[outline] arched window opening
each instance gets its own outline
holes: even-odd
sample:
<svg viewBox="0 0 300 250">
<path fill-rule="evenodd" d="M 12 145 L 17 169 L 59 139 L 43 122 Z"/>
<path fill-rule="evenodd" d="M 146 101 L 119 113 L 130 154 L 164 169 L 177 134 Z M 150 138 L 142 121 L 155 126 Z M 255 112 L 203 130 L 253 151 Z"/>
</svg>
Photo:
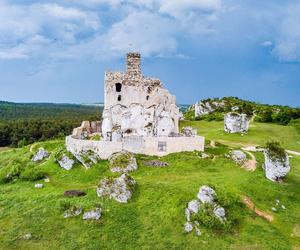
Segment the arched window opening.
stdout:
<svg viewBox="0 0 300 250">
<path fill-rule="evenodd" d="M 117 83 L 115 84 L 116 90 L 116 92 L 121 92 L 122 88 L 122 84 L 121 83 Z"/>
<path fill-rule="evenodd" d="M 118 96 L 118 101 L 121 101 L 121 95 Z"/>
</svg>

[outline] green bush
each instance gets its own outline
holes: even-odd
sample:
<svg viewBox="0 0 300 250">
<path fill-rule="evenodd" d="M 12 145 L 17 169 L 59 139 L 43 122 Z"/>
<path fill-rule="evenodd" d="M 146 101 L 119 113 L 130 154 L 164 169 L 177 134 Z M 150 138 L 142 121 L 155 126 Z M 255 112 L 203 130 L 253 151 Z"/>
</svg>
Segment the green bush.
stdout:
<svg viewBox="0 0 300 250">
<path fill-rule="evenodd" d="M 271 141 L 266 143 L 266 148 L 268 156 L 273 160 L 281 160 L 285 159 L 286 155 L 285 149 L 281 147 L 280 142 L 275 141 Z"/>
<path fill-rule="evenodd" d="M 39 168 L 40 167 L 35 167 L 31 165 L 29 165 L 23 170 L 20 175 L 20 179 L 28 181 L 34 181 L 44 179 L 46 177 L 47 173 Z"/>
<path fill-rule="evenodd" d="M 1 168 L 0 171 L 0 183 L 8 183 L 19 177 L 19 176 L 21 173 L 23 168 L 22 164 L 12 162 L 6 166 Z"/>
</svg>

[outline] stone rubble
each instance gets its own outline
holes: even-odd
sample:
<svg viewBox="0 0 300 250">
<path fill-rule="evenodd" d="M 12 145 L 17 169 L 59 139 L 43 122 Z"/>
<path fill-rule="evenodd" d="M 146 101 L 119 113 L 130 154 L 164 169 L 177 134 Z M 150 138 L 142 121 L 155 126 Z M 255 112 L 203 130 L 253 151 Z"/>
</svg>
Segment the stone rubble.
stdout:
<svg viewBox="0 0 300 250">
<path fill-rule="evenodd" d="M 67 218 L 79 216 L 82 212 L 84 210 L 80 207 L 71 207 L 71 208 L 64 212 L 64 218 Z"/>
<path fill-rule="evenodd" d="M 250 120 L 248 118 L 246 114 L 240 114 L 233 112 L 229 112 L 231 113 L 227 113 L 224 117 L 224 128 L 225 132 L 230 133 L 244 133 L 248 131 L 249 127 Z"/>
<path fill-rule="evenodd" d="M 182 130 L 182 134 L 187 137 L 193 137 L 197 135 L 197 129 L 193 129 L 192 127 L 183 127 Z"/>
<path fill-rule="evenodd" d="M 211 187 L 204 185 L 199 188 L 199 191 L 197 195 L 198 200 L 193 200 L 187 203 L 187 207 L 185 209 L 185 213 L 186 221 L 187 221 L 184 226 L 184 231 L 188 233 L 192 231 L 194 227 L 195 228 L 195 232 L 197 236 L 201 235 L 200 227 L 199 229 L 200 224 L 197 220 L 193 221 L 191 221 L 191 217 L 193 214 L 197 214 L 201 209 L 201 205 L 207 203 L 211 204 L 213 208 L 213 210 L 214 216 L 220 220 L 220 223 L 222 223 L 226 220 L 226 216 L 225 209 L 222 207 L 215 201 L 216 197 L 216 193 Z"/>
<path fill-rule="evenodd" d="M 232 160 L 239 164 L 243 164 L 247 159 L 247 157 L 245 153 L 243 151 L 239 150 L 234 150 L 231 152 L 231 156 Z"/>
<path fill-rule="evenodd" d="M 48 158 L 50 154 L 49 153 L 48 151 L 41 147 L 41 148 L 38 149 L 37 153 L 33 156 L 32 161 L 35 162 L 42 161 L 43 159 Z"/>
<path fill-rule="evenodd" d="M 39 183 L 37 184 L 35 184 L 35 188 L 39 188 L 39 189 L 44 187 L 44 185 Z"/>
<path fill-rule="evenodd" d="M 150 161 L 144 162 L 144 165 L 148 167 L 168 167 L 169 165 L 169 163 L 160 161 L 161 160 L 152 160 Z"/>
<path fill-rule="evenodd" d="M 100 181 L 100 183 L 97 189 L 97 193 L 98 197 L 107 197 L 121 203 L 126 203 L 131 199 L 133 190 L 136 184 L 135 180 L 133 178 L 126 174 L 122 174 L 121 177 L 112 179 L 106 178 Z"/>
</svg>

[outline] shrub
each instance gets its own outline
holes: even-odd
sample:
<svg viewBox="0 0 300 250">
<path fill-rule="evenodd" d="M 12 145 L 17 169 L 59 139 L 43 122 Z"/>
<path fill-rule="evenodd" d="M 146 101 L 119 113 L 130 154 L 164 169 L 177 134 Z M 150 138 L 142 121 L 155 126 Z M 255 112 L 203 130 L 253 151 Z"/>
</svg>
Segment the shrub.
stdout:
<svg viewBox="0 0 300 250">
<path fill-rule="evenodd" d="M 62 200 L 58 200 L 58 204 L 59 210 L 64 211 L 69 210 L 72 205 L 70 201 L 65 199 L 60 199 Z"/>
<path fill-rule="evenodd" d="M 46 173 L 38 167 L 34 167 L 33 165 L 28 165 L 20 175 L 20 179 L 28 181 L 33 181 L 40 180 L 46 177 L 47 173 Z"/>
<path fill-rule="evenodd" d="M 281 160 L 285 159 L 286 155 L 285 149 L 281 147 L 280 143 L 276 141 L 271 141 L 266 143 L 266 148 L 268 156 L 273 160 Z"/>
<path fill-rule="evenodd" d="M 6 166 L 1 168 L 0 171 L 0 183 L 8 183 L 19 177 L 20 173 L 21 174 L 23 167 L 22 165 L 17 163 L 12 162 Z"/>
</svg>

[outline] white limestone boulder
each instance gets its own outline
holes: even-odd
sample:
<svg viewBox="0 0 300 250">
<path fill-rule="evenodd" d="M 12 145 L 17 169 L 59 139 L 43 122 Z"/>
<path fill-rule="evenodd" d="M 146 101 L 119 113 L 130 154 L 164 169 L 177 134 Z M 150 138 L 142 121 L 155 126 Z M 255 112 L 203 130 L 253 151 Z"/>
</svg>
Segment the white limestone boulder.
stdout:
<svg viewBox="0 0 300 250">
<path fill-rule="evenodd" d="M 64 170 L 68 170 L 72 169 L 75 162 L 74 160 L 69 158 L 66 154 L 63 154 L 61 158 L 61 159 L 58 160 L 58 162 L 61 168 L 66 169 Z"/>
<path fill-rule="evenodd" d="M 33 156 L 32 161 L 35 162 L 42 161 L 44 159 L 49 157 L 49 152 L 43 148 L 42 147 L 38 149 L 37 153 Z"/>
<path fill-rule="evenodd" d="M 216 196 L 216 194 L 214 190 L 208 186 L 203 185 L 203 186 L 200 187 L 197 197 L 202 203 L 213 203 Z"/>
<path fill-rule="evenodd" d="M 188 222 L 186 222 L 184 226 L 184 230 L 186 233 L 190 233 L 193 229 L 193 227 L 192 223 Z"/>
<path fill-rule="evenodd" d="M 231 113 L 227 113 L 224 117 L 224 128 L 225 132 L 230 133 L 244 133 L 248 131 L 250 121 L 246 114 L 240 114 L 233 112 L 229 112 Z"/>
<path fill-rule="evenodd" d="M 224 208 L 217 205 L 214 209 L 213 212 L 216 217 L 222 222 L 227 219 L 226 218 L 225 216 L 226 216 L 225 210 Z"/>
<path fill-rule="evenodd" d="M 113 199 L 121 203 L 126 203 L 131 199 L 133 190 L 136 184 L 135 180 L 131 177 L 129 175 L 123 174 L 122 173 L 121 177 L 113 179 L 109 178 L 106 178 L 101 181 L 97 189 L 97 193 L 98 197 L 108 197 L 109 199 Z"/>
<path fill-rule="evenodd" d="M 64 218 L 67 218 L 79 216 L 82 212 L 84 210 L 80 207 L 73 206 L 71 207 L 67 210 L 64 213 Z"/>
<path fill-rule="evenodd" d="M 264 169 L 266 178 L 272 181 L 280 181 L 283 177 L 287 175 L 287 174 L 290 170 L 290 166 L 289 159 L 288 155 L 286 154 L 284 158 L 280 159 L 281 158 L 272 158 L 269 154 L 267 150 L 264 153 L 264 161 L 265 159 L 264 165 Z"/>
<path fill-rule="evenodd" d="M 243 151 L 239 150 L 234 150 L 231 152 L 231 156 L 232 160 L 239 164 L 242 164 L 245 160 L 246 162 L 247 157 L 245 153 Z"/>
<path fill-rule="evenodd" d="M 96 209 L 89 211 L 85 212 L 83 215 L 83 220 L 99 220 L 101 217 L 101 208 L 96 208 Z"/>
</svg>

